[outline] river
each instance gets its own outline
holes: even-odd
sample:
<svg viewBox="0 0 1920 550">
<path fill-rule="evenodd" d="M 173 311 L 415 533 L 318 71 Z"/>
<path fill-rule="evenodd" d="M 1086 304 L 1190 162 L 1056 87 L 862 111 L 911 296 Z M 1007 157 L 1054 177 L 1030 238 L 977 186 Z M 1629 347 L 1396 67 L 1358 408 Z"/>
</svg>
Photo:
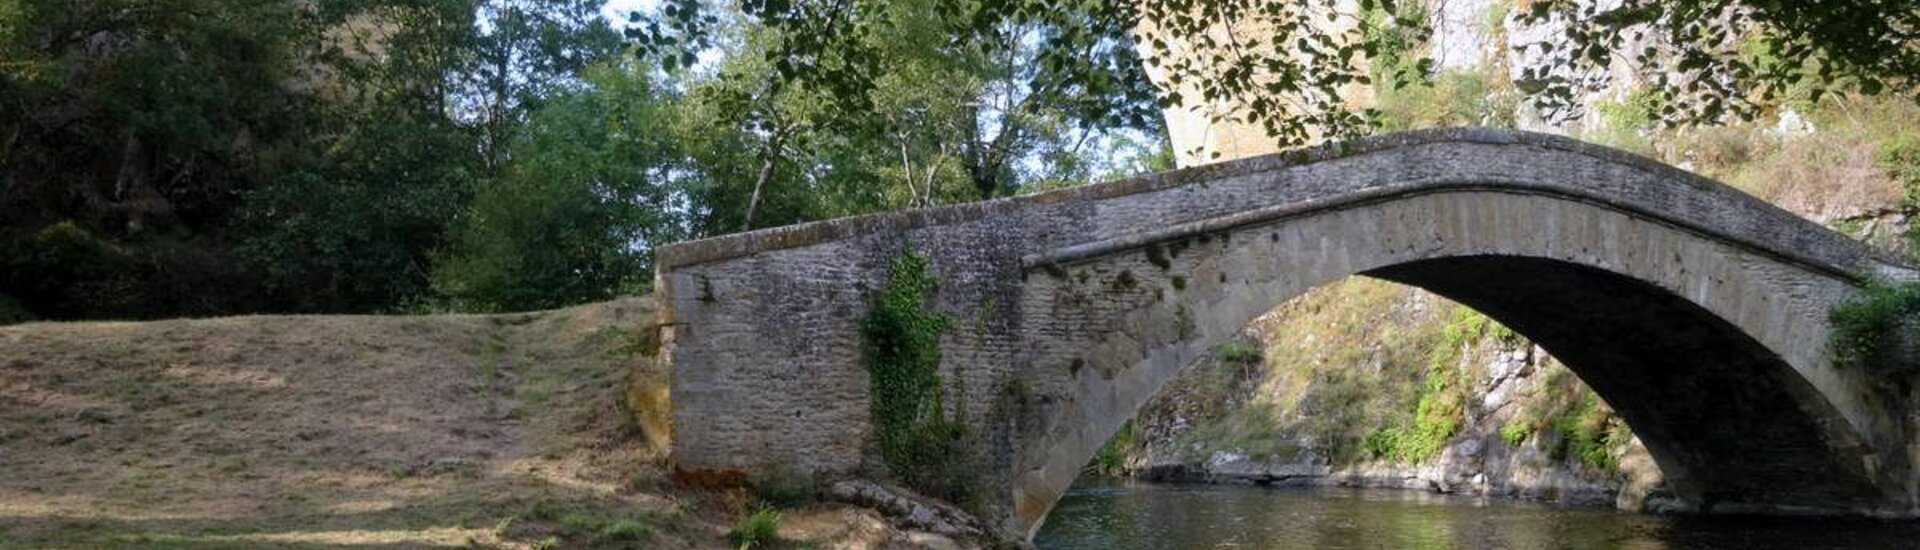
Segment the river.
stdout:
<svg viewBox="0 0 1920 550">
<path fill-rule="evenodd" d="M 1561 549 L 1612 548 L 1642 550 L 1687 549 L 1847 549 L 1920 548 L 1920 523 L 1854 519 L 1661 516 L 1498 499 L 1452 496 L 1410 491 L 1105 482 L 1090 484 L 1082 481 L 1056 506 L 1034 542 L 1046 550 L 1089 549 Z"/>
</svg>

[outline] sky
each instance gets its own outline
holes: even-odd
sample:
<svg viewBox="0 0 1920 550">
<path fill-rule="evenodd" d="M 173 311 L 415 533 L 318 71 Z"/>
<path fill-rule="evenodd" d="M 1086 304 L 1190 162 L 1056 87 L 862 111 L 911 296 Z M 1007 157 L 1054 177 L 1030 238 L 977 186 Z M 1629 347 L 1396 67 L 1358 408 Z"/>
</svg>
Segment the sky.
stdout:
<svg viewBox="0 0 1920 550">
<path fill-rule="evenodd" d="M 603 15 L 617 28 L 623 26 L 627 20 L 627 13 L 633 11 L 651 11 L 657 4 L 657 0 L 609 0 L 602 8 Z"/>
<path fill-rule="evenodd" d="M 613 28 L 622 29 L 629 25 L 628 15 L 632 12 L 651 13 L 659 7 L 659 0 L 607 0 L 600 11 Z M 724 56 L 724 52 L 713 47 L 697 52 L 697 60 L 694 66 L 695 71 L 704 71 L 712 67 Z"/>
</svg>

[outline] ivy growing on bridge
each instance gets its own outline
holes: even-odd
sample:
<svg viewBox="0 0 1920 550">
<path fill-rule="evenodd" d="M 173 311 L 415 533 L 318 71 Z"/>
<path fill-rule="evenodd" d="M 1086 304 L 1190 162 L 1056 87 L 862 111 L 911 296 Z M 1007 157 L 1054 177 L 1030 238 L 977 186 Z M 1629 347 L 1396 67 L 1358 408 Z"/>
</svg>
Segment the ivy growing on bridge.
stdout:
<svg viewBox="0 0 1920 550">
<path fill-rule="evenodd" d="M 945 392 L 939 370 L 941 359 L 939 343 L 941 333 L 952 323 L 950 317 L 923 309 L 929 293 L 936 287 L 937 281 L 928 271 L 927 258 L 905 249 L 891 261 L 888 281 L 875 295 L 862 329 L 870 379 L 871 411 L 881 455 L 893 473 L 909 486 L 933 496 L 956 499 L 966 483 L 960 472 L 960 445 L 965 435 L 964 396 L 958 396 L 951 415 L 944 404 Z"/>
</svg>

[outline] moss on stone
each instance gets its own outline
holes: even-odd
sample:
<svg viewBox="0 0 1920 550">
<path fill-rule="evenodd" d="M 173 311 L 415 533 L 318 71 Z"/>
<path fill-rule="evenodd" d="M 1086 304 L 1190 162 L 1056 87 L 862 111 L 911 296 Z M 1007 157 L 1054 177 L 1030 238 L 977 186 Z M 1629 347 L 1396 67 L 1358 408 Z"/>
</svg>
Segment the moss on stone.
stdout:
<svg viewBox="0 0 1920 550">
<path fill-rule="evenodd" d="M 1053 262 L 1047 262 L 1039 266 L 1044 272 L 1056 279 L 1064 281 L 1069 279 L 1069 275 L 1066 269 L 1058 264 Z"/>
<path fill-rule="evenodd" d="M 1171 262 L 1166 252 L 1165 248 L 1158 243 L 1148 243 L 1144 248 L 1145 255 L 1149 262 L 1163 270 L 1171 269 Z"/>
</svg>

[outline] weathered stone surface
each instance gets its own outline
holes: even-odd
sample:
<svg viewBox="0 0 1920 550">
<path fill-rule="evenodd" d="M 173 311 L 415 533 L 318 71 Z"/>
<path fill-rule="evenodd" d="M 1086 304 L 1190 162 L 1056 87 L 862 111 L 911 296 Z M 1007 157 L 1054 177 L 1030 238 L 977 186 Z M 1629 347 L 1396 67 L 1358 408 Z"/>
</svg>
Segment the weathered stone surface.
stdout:
<svg viewBox="0 0 1920 550">
<path fill-rule="evenodd" d="M 1824 352 L 1827 308 L 1853 292 L 1861 274 L 1906 272 L 1862 245 L 1727 187 L 1627 153 L 1549 136 L 1478 128 L 1407 133 L 1011 199 L 771 229 L 663 247 L 657 261 L 666 357 L 673 364 L 673 456 L 681 469 L 748 470 L 777 464 L 825 473 L 874 468 L 859 323 L 890 258 L 908 246 L 927 255 L 941 282 L 932 307 L 957 319 L 942 341 L 947 377 L 965 391 L 969 421 L 986 458 L 980 476 L 1004 498 L 988 500 L 987 519 L 1008 533 L 1031 533 L 1098 447 L 1165 382 L 1254 317 L 1309 288 L 1350 275 L 1367 274 L 1426 288 L 1487 313 L 1560 357 L 1622 415 L 1646 444 L 1681 499 L 1714 511 L 1791 510 L 1911 515 L 1915 479 L 1899 415 L 1872 396 L 1861 374 L 1833 368 Z"/>
<path fill-rule="evenodd" d="M 1206 461 L 1203 475 L 1215 478 L 1209 481 L 1219 481 L 1282 485 L 1311 483 L 1332 474 L 1332 468 L 1322 462 L 1309 459 L 1286 461 L 1258 460 L 1241 453 L 1223 451 L 1217 452 Z"/>
<path fill-rule="evenodd" d="M 847 480 L 833 483 L 826 492 L 828 499 L 880 511 L 900 522 L 906 527 L 948 537 L 977 541 L 987 535 L 972 516 L 947 504 L 914 497 L 869 481 Z"/>
</svg>

